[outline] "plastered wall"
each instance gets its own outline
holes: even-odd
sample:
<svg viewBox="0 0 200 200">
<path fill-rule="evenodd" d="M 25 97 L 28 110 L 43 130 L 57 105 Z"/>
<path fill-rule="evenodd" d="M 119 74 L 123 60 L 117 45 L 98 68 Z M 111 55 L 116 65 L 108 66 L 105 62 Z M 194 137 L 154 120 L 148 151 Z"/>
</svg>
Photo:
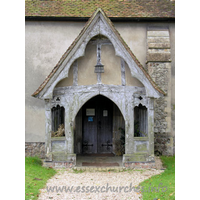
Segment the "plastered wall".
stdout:
<svg viewBox="0 0 200 200">
<path fill-rule="evenodd" d="M 25 43 L 26 57 L 25 64 L 26 68 L 25 87 L 25 106 L 26 142 L 45 142 L 45 125 L 44 102 L 31 96 L 31 95 L 41 84 L 55 66 L 63 54 L 78 35 L 84 26 L 86 22 L 80 22 L 36 21 L 26 21 L 25 31 Z M 150 25 L 163 25 L 163 23 L 146 23 L 114 22 L 115 27 L 123 38 L 142 65 L 146 68 L 146 41 L 147 27 Z M 121 85 L 121 80 L 120 57 L 115 56 L 113 47 L 108 45 L 109 46 L 102 46 L 102 62 L 105 66 L 105 74 L 102 75 L 102 82 L 105 84 L 112 84 Z M 84 57 L 78 59 L 78 85 L 84 85 L 95 84 L 97 79 L 96 75 L 94 72 L 94 66 L 96 63 L 96 46 L 92 45 L 88 45 Z M 170 33 L 171 53 L 172 57 L 171 82 L 171 105 L 173 109 L 175 106 L 175 60 L 175 28 L 174 23 L 165 23 L 164 25 L 169 27 Z M 57 87 L 68 86 L 73 84 L 73 69 L 71 68 L 69 72 L 69 77 L 66 79 L 59 82 Z M 129 85 L 135 84 L 139 86 L 141 84 L 138 80 L 131 77 L 127 65 L 126 68 L 126 84 Z M 172 133 L 174 135 L 175 126 L 174 119 L 175 112 L 172 111 L 171 135 Z M 115 72 L 111 73 L 110 69 L 111 69 Z"/>
</svg>

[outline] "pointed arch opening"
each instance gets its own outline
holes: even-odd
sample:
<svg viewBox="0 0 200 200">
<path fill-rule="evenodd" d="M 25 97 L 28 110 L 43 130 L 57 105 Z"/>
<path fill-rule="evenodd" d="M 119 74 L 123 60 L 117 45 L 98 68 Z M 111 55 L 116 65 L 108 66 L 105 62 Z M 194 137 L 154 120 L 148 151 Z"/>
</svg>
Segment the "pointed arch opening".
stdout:
<svg viewBox="0 0 200 200">
<path fill-rule="evenodd" d="M 125 123 L 123 115 L 118 107 L 113 101 L 106 97 L 102 95 L 98 95 L 93 97 L 86 102 L 81 108 L 77 114 L 75 119 L 74 128 L 74 152 L 78 155 L 92 155 L 96 156 L 100 155 L 111 156 L 122 156 L 125 151 Z M 121 163 L 121 157 L 120 160 Z"/>
<path fill-rule="evenodd" d="M 147 110 L 146 106 L 144 106 L 141 104 L 140 104 L 134 108 L 134 137 L 147 137 L 148 135 L 148 121 Z"/>
<path fill-rule="evenodd" d="M 64 137 L 65 135 L 65 110 L 63 106 L 57 105 L 58 106 L 54 106 L 51 110 L 51 116 L 52 126 L 51 137 Z"/>
</svg>

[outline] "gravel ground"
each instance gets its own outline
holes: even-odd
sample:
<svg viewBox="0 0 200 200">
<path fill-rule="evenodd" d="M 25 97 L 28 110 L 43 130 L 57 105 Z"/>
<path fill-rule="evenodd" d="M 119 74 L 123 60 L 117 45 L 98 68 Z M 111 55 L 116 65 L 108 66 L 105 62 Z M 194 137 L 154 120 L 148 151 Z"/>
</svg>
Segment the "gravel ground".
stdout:
<svg viewBox="0 0 200 200">
<path fill-rule="evenodd" d="M 142 199 L 141 194 L 137 188 L 135 192 L 133 187 L 138 187 L 139 183 L 149 178 L 154 175 L 159 174 L 163 172 L 163 170 L 154 170 L 156 169 L 148 170 L 130 170 L 122 172 L 90 172 L 86 171 L 81 173 L 76 173 L 69 169 L 62 170 L 58 170 L 58 172 L 55 176 L 48 180 L 47 185 L 46 183 L 46 188 L 40 190 L 39 200 L 45 200 L 49 199 L 60 200 L 72 200 L 70 199 L 80 200 L 85 199 L 112 200 L 135 199 L 133 200 Z M 64 186 L 62 191 L 56 191 L 56 186 L 60 187 Z M 73 185 L 72 192 L 66 191 L 64 190 L 68 188 L 69 185 L 70 189 Z M 47 189 L 53 188 L 55 185 L 54 192 L 48 192 Z M 114 188 L 115 191 L 113 191 L 113 186 Z M 132 186 L 132 192 L 131 188 Z"/>
</svg>

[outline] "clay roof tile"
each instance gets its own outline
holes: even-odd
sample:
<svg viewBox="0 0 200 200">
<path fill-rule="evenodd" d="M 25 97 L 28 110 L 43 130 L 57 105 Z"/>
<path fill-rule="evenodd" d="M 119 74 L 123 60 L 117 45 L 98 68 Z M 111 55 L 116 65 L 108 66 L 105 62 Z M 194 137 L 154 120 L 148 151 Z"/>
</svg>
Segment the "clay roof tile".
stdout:
<svg viewBox="0 0 200 200">
<path fill-rule="evenodd" d="M 111 0 L 73 0 L 75 1 L 69 0 L 25 0 L 25 16 L 28 17 L 40 16 L 41 17 L 87 17 L 89 18 L 95 10 L 99 7 L 103 8 L 105 12 L 109 18 L 125 18 L 129 17 L 134 18 L 144 18 L 142 17 L 149 18 L 175 18 L 175 2 L 168 0 L 132 0 L 128 1 L 116 0 L 115 1 Z"/>
</svg>

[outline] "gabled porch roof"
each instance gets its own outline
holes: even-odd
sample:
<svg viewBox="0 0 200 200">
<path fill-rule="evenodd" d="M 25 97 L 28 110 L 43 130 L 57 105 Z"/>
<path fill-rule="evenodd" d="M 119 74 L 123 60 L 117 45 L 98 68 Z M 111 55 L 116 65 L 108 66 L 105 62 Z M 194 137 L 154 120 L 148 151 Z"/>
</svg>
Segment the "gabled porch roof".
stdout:
<svg viewBox="0 0 200 200">
<path fill-rule="evenodd" d="M 88 41 L 93 37 L 87 34 L 93 30 L 94 30 L 93 36 L 100 34 L 106 34 L 113 44 L 115 48 L 116 55 L 121 56 L 126 61 L 129 66 L 132 75 L 140 80 L 151 92 L 147 92 L 147 95 L 157 98 L 160 96 L 165 95 L 164 91 L 158 87 L 151 77 L 141 64 L 133 53 L 115 28 L 113 24 L 110 19 L 109 19 L 101 8 L 98 8 L 93 14 L 85 25 L 81 32 L 71 45 L 63 55 L 57 64 L 36 91 L 32 95 L 32 96 L 44 99 L 45 98 L 50 98 L 52 95 L 52 91 L 55 86 L 57 82 L 66 77 L 68 77 L 68 72 L 71 65 L 70 64 L 69 60 L 72 60 L 71 57 L 74 56 L 74 60 L 84 55 L 85 46 L 87 45 L 86 41 Z M 78 49 L 80 52 L 80 49 L 83 49 L 82 52 L 77 53 Z M 61 75 L 60 76 L 61 71 L 66 71 Z M 100 27 L 98 31 L 96 29 L 97 26 Z M 109 33 L 113 36 L 109 38 Z M 107 32 L 103 29 L 108 29 Z M 82 46 L 82 48 L 79 47 Z"/>
</svg>

